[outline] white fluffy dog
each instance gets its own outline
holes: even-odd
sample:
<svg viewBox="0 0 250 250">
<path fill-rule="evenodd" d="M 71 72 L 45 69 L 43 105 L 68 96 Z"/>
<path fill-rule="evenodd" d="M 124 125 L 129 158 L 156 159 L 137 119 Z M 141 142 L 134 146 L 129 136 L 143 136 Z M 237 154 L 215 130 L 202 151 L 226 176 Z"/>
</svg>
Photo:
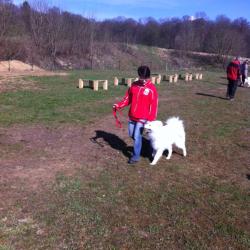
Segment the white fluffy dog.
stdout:
<svg viewBox="0 0 250 250">
<path fill-rule="evenodd" d="M 184 157 L 185 156 L 187 155 L 186 151 L 185 142 L 185 132 L 184 128 L 183 121 L 178 118 L 180 117 L 172 117 L 167 120 L 165 126 L 161 121 L 157 121 L 147 122 L 144 127 L 147 131 L 153 150 L 153 156 L 154 158 L 150 165 L 155 165 L 162 155 L 164 151 L 164 150 L 168 150 L 168 154 L 167 159 L 171 159 L 170 158 L 172 154 L 172 146 L 174 145 L 181 149 L 182 149 Z"/>
<path fill-rule="evenodd" d="M 250 87 L 250 77 L 246 78 L 245 81 L 244 86 L 246 87 Z"/>
</svg>

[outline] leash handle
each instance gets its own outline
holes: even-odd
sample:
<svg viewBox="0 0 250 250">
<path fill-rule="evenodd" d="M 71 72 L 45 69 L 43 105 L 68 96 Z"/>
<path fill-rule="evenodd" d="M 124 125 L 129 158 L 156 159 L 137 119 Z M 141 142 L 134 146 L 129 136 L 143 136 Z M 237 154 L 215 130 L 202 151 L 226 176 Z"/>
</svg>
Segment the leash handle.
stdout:
<svg viewBox="0 0 250 250">
<path fill-rule="evenodd" d="M 113 115 L 116 121 L 116 126 L 120 128 L 122 128 L 122 124 L 120 120 L 118 119 L 116 111 L 118 110 L 115 108 L 113 108 Z M 123 112 L 119 111 L 121 115 L 123 114 L 121 113 Z"/>
</svg>

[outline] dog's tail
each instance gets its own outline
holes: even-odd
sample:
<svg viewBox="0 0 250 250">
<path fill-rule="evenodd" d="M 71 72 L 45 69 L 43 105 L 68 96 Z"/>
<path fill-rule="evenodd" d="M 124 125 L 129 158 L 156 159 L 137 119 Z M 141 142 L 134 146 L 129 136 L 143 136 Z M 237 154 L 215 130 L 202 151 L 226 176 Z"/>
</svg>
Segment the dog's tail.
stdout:
<svg viewBox="0 0 250 250">
<path fill-rule="evenodd" d="M 183 121 L 178 118 L 180 117 L 170 117 L 170 118 L 165 121 L 167 122 L 165 122 L 167 126 L 172 128 L 175 129 L 179 129 L 177 128 L 184 129 L 184 125 Z"/>
</svg>

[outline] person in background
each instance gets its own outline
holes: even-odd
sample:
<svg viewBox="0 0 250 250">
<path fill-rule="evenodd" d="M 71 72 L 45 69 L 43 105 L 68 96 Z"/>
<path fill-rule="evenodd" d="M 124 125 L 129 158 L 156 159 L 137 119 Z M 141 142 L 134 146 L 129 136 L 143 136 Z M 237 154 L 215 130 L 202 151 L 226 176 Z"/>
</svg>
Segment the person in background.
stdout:
<svg viewBox="0 0 250 250">
<path fill-rule="evenodd" d="M 242 80 L 240 84 L 240 86 L 244 86 L 245 82 L 246 78 L 247 80 L 248 74 L 248 60 L 245 60 L 241 66 L 241 70 Z"/>
<path fill-rule="evenodd" d="M 133 145 L 133 154 L 127 163 L 132 164 L 137 163 L 140 159 L 141 150 L 142 146 L 142 136 L 144 125 L 147 121 L 151 121 L 155 120 L 157 116 L 158 102 L 158 94 L 155 85 L 151 82 L 150 77 L 150 70 L 148 66 L 144 65 L 138 68 L 137 73 L 138 71 L 139 80 L 132 83 L 131 87 L 127 90 L 125 95 L 123 99 L 119 102 L 113 105 L 113 110 L 118 110 L 130 105 L 129 113 L 128 114 L 129 118 L 128 127 L 128 133 L 130 137 L 134 140 Z"/>
<path fill-rule="evenodd" d="M 227 92 L 227 98 L 232 101 L 233 99 L 234 101 L 235 94 L 237 89 L 238 83 L 240 79 L 241 74 L 240 67 L 240 62 L 239 57 L 237 57 L 234 59 L 228 64 L 227 69 L 227 77 L 228 81 Z"/>
</svg>

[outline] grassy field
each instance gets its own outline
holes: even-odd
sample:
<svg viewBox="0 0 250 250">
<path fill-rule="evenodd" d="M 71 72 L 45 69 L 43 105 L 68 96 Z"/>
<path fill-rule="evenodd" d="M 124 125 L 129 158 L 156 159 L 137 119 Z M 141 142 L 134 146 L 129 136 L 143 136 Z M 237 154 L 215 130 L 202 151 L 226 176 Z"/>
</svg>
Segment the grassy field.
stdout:
<svg viewBox="0 0 250 250">
<path fill-rule="evenodd" d="M 186 83 L 182 80 L 175 84 L 164 82 L 157 86 L 159 93 L 159 120 L 165 120 L 172 115 L 178 115 L 184 120 L 187 137 L 187 158 L 183 158 L 177 151 L 168 162 L 164 156 L 155 167 L 150 167 L 148 157 L 144 152 L 140 163 L 134 166 L 128 165 L 122 149 L 123 139 L 106 132 L 115 125 L 110 115 L 112 104 L 125 93 L 126 86 L 110 86 L 109 91 L 94 92 L 87 87 L 82 90 L 77 88 L 78 78 L 108 79 L 111 83 L 114 76 L 134 76 L 137 72 L 85 71 L 75 71 L 66 76 L 42 77 L 30 77 L 23 79 L 34 83 L 35 88 L 0 93 L 0 127 L 5 133 L 9 129 L 29 129 L 39 125 L 56 131 L 59 126 L 87 128 L 90 137 L 98 125 L 108 136 L 105 144 L 92 146 L 95 155 L 78 164 L 74 173 L 70 175 L 63 171 L 57 172 L 53 180 L 48 183 L 43 182 L 37 190 L 28 190 L 21 177 L 14 180 L 19 193 L 8 206 L 0 205 L 0 250 L 23 249 L 195 249 L 250 249 L 250 227 L 249 223 L 250 207 L 249 185 L 250 179 L 250 89 L 238 88 L 234 102 L 224 99 L 227 81 L 223 72 L 203 72 L 204 79 Z M 3 141 L 4 133 L 0 131 L 0 151 L 4 159 L 5 155 L 10 154 L 14 157 L 22 152 L 24 146 L 18 144 L 10 145 Z M 1 192 L 9 192 L 14 184 L 2 180 L 0 184 Z M 112 132 L 126 137 L 126 129 L 122 132 L 117 129 L 112 128 Z M 36 160 L 37 152 L 30 151 L 30 157 Z M 105 121 L 104 125 L 100 124 L 100 120 Z M 5 204 L 9 204 L 7 195 Z"/>
</svg>

